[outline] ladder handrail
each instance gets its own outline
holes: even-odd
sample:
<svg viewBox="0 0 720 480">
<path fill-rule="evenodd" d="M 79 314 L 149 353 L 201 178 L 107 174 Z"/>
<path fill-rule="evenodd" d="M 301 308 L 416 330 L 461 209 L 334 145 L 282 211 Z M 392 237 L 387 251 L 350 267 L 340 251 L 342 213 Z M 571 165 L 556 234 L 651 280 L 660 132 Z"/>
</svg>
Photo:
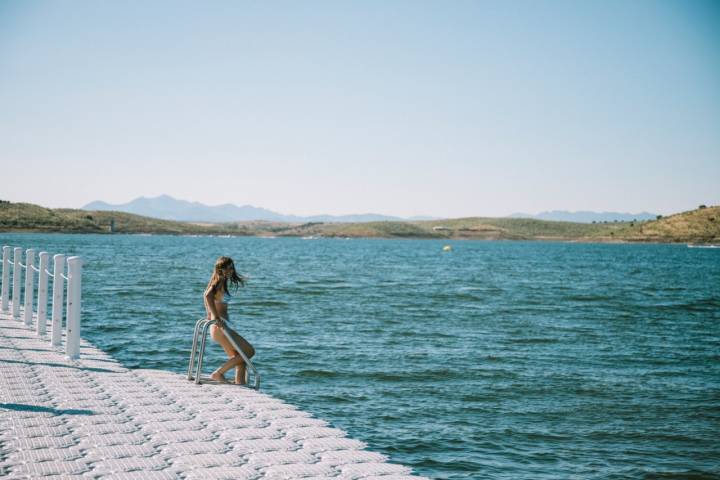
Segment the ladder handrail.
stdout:
<svg viewBox="0 0 720 480">
<path fill-rule="evenodd" d="M 206 318 L 202 318 L 197 321 L 194 331 L 193 342 L 189 362 L 187 380 L 193 380 L 192 371 L 193 367 L 195 363 L 195 359 L 197 347 L 199 330 L 200 330 L 200 326 L 203 321 L 207 320 Z"/>
<path fill-rule="evenodd" d="M 205 318 L 201 318 L 196 323 L 194 332 L 193 341 L 188 370 L 188 380 L 194 380 L 199 385 L 206 342 L 207 334 L 210 326 L 218 323 L 218 320 L 212 320 Z M 222 332 L 244 361 L 246 365 L 246 383 L 248 380 L 248 369 L 253 372 L 254 382 L 253 388 L 259 391 L 260 381 L 260 376 L 254 365 L 237 344 L 231 335 L 222 327 Z M 196 374 L 193 379 L 193 370 L 196 354 L 198 354 Z M 198 353 L 198 343 L 200 343 L 200 348 Z M 227 321 L 225 318 L 221 320 Z"/>
</svg>

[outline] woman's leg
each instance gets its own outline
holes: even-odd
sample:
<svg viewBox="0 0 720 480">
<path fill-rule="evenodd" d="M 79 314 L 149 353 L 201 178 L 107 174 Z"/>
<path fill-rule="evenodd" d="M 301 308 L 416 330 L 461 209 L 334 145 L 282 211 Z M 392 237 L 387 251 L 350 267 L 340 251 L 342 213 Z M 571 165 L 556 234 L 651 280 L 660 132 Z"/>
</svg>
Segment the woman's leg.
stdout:
<svg viewBox="0 0 720 480">
<path fill-rule="evenodd" d="M 211 374 L 211 379 L 215 380 L 222 383 L 227 383 L 224 377 L 225 373 L 232 368 L 244 363 L 244 362 L 241 356 L 237 355 L 237 356 L 231 358 L 220 367 Z"/>
<path fill-rule="evenodd" d="M 244 361 L 218 326 L 213 325 L 211 328 L 211 336 L 216 342 L 220 344 L 230 359 L 210 375 L 212 379 L 221 382 L 225 381 L 224 376 L 225 372 L 234 367 L 236 367 L 235 384 L 245 384 L 246 366 Z M 226 325 L 224 328 L 232 337 L 236 344 L 240 347 L 247 358 L 251 358 L 255 353 L 254 347 L 236 332 Z"/>
<path fill-rule="evenodd" d="M 255 353 L 254 347 L 240 335 L 232 329 L 227 330 L 235 342 L 242 350 L 242 351 L 248 359 L 252 358 Z M 235 380 L 236 384 L 246 384 L 246 363 L 242 360 L 236 365 Z"/>
<path fill-rule="evenodd" d="M 229 360 L 211 374 L 211 379 L 221 382 L 225 382 L 224 373 L 238 364 L 238 362 L 242 362 L 242 358 L 238 354 L 232 346 L 220 328 L 213 324 L 210 329 L 211 338 L 218 343 L 219 343 L 229 358 Z M 226 325 L 225 328 L 229 328 Z"/>
<path fill-rule="evenodd" d="M 211 325 L 210 330 L 211 338 L 218 343 L 219 343 L 228 356 L 230 359 L 238 354 L 230 343 L 220 328 L 215 325 Z M 229 327 L 225 326 L 224 328 L 228 329 Z"/>
</svg>

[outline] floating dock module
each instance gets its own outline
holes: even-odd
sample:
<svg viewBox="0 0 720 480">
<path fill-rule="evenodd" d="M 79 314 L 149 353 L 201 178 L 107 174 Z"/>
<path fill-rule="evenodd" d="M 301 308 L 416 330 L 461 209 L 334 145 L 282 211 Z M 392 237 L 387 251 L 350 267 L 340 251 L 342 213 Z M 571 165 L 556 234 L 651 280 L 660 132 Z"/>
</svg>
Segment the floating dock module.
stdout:
<svg viewBox="0 0 720 480">
<path fill-rule="evenodd" d="M 129 370 L 84 340 L 80 344 L 80 360 L 70 360 L 60 351 L 50 346 L 49 340 L 5 313 L 0 313 L 0 477 L 11 479 L 34 478 L 200 479 L 323 478 L 399 480 L 421 479 L 404 466 L 388 463 L 384 455 L 364 450 L 365 445 L 319 419 L 269 395 L 246 388 L 211 384 L 195 385 L 179 374 L 155 370 Z"/>
</svg>

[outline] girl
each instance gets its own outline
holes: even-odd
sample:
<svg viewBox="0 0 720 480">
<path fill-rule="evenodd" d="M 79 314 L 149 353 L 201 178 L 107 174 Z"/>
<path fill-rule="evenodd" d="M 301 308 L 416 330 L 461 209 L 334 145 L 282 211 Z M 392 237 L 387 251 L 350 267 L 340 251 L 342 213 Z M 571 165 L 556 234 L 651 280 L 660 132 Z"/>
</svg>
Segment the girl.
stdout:
<svg viewBox="0 0 720 480">
<path fill-rule="evenodd" d="M 219 382 L 228 383 L 223 374 L 234 367 L 236 368 L 235 379 L 235 384 L 245 384 L 246 374 L 246 367 L 245 362 L 226 337 L 223 330 L 231 335 L 235 342 L 248 359 L 254 355 L 255 351 L 252 345 L 227 325 L 228 315 L 228 305 L 231 299 L 228 289 L 228 282 L 232 283 L 236 290 L 240 286 L 244 286 L 246 278 L 236 273 L 233 260 L 229 257 L 222 256 L 217 259 L 213 272 L 204 294 L 204 302 L 207 313 L 209 319 L 219 321 L 212 326 L 210 331 L 212 339 L 221 345 L 230 359 L 210 375 L 212 379 Z"/>
</svg>

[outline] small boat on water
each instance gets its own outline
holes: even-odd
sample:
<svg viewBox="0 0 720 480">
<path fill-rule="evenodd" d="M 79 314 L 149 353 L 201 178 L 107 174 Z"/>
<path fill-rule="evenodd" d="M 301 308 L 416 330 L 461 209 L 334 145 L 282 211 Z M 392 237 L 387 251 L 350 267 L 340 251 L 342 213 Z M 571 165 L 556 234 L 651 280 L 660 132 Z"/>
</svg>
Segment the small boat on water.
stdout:
<svg viewBox="0 0 720 480">
<path fill-rule="evenodd" d="M 720 245 L 708 244 L 704 245 L 698 244 L 687 244 L 688 249 L 689 248 L 696 248 L 715 249 L 720 248 Z"/>
</svg>

